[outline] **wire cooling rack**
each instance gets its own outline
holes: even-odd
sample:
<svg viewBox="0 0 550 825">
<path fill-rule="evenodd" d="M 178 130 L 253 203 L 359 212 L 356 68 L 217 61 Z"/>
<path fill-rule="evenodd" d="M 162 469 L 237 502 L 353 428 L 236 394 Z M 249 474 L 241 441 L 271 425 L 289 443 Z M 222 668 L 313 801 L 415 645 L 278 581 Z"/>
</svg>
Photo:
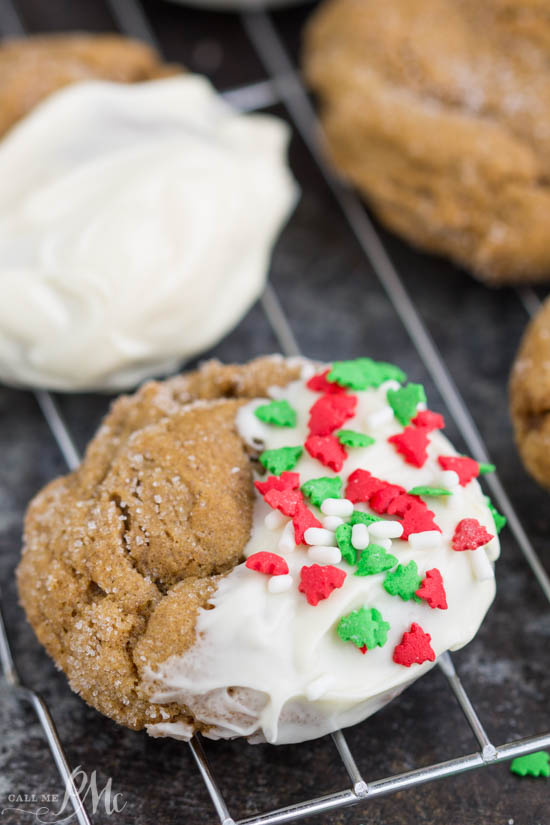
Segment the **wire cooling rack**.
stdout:
<svg viewBox="0 0 550 825">
<path fill-rule="evenodd" d="M 450 373 L 385 249 L 380 237 L 357 196 L 334 176 L 323 160 L 315 113 L 300 78 L 268 13 L 261 11 L 242 14 L 241 23 L 269 78 L 223 93 L 226 99 L 242 110 L 251 111 L 277 104 L 284 106 L 319 168 L 358 242 L 431 376 L 472 455 L 480 462 L 488 461 L 486 446 Z M 428 782 L 508 760 L 550 746 L 550 731 L 500 745 L 493 744 L 455 670 L 451 656 L 447 652 L 439 660 L 439 665 L 479 746 L 478 751 L 369 782 L 363 777 L 342 731 L 333 734 L 332 738 L 350 781 L 347 789 L 239 820 L 233 820 L 198 735 L 189 745 L 221 825 L 274 825 L 296 821 L 315 814 L 325 814 Z M 17 697 L 29 703 L 35 711 L 58 771 L 68 791 L 78 825 L 90 825 L 90 820 L 71 777 L 71 770 L 48 708 L 39 695 L 22 683 L 15 666 L 0 609 L 0 661 L 5 679 Z M 492 495 L 505 515 L 518 546 L 548 601 L 550 597 L 550 581 L 498 477 L 494 475 L 487 479 Z M 139 0 L 106 0 L 121 32 L 158 46 L 152 27 Z M 79 463 L 79 455 L 69 430 L 52 396 L 46 391 L 35 391 L 36 399 L 68 467 L 73 470 Z M 291 356 L 301 353 L 294 333 L 272 286 L 268 284 L 261 300 L 261 306 L 284 354 Z M 0 35 L 24 35 L 25 31 L 13 0 L 2 0 L 0 7 Z M 527 313 L 533 315 L 540 306 L 540 300 L 532 288 L 518 290 L 518 295 Z"/>
</svg>

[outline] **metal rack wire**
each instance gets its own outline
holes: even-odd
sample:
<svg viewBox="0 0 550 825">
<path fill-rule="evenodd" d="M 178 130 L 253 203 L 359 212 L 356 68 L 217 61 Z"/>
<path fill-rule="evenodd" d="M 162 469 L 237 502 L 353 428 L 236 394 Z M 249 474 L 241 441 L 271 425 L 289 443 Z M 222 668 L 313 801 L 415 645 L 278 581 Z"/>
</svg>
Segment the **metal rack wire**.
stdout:
<svg viewBox="0 0 550 825">
<path fill-rule="evenodd" d="M 270 79 L 224 93 L 227 100 L 245 111 L 259 109 L 278 102 L 283 103 L 330 188 L 346 219 L 439 391 L 472 455 L 479 461 L 488 461 L 487 449 L 460 393 L 364 208 L 355 194 L 336 179 L 324 162 L 318 139 L 318 130 L 313 107 L 269 15 L 265 12 L 250 12 L 242 15 L 242 23 Z M 351 783 L 348 789 L 240 820 L 233 820 L 198 735 L 190 743 L 190 748 L 221 825 L 277 825 L 298 820 L 314 814 L 326 813 L 435 780 L 511 759 L 550 745 L 550 732 L 500 745 L 493 744 L 455 670 L 451 656 L 447 652 L 439 660 L 439 666 L 479 745 L 479 751 L 370 782 L 364 780 L 342 731 L 333 734 L 332 738 Z M 36 713 L 57 769 L 68 790 L 77 821 L 81 825 L 92 825 L 71 779 L 71 770 L 46 704 L 36 693 L 21 683 L 13 660 L 0 608 L 0 662 L 5 680 L 18 698 L 30 703 Z M 521 524 L 508 496 L 496 475 L 487 479 L 493 496 L 505 514 L 518 545 L 546 597 L 550 603 L 550 580 Z M 68 467 L 72 469 L 79 464 L 79 456 L 68 428 L 50 393 L 37 390 L 36 399 Z M 106 0 L 122 33 L 140 38 L 158 47 L 153 30 L 138 0 Z M 300 348 L 272 286 L 268 285 L 261 300 L 262 309 L 285 355 L 299 355 Z M 22 35 L 25 30 L 12 0 L 4 0 L 0 7 L 0 34 Z M 541 303 L 532 289 L 518 290 L 520 300 L 528 313 L 533 314 Z"/>
</svg>

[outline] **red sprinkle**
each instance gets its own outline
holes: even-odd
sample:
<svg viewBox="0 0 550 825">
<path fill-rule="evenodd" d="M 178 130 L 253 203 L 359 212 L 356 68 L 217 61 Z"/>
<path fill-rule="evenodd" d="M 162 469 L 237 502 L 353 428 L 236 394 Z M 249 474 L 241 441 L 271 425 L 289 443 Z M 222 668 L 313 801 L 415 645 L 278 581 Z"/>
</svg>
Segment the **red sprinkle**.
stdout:
<svg viewBox="0 0 550 825">
<path fill-rule="evenodd" d="M 310 410 L 309 426 L 310 434 L 323 436 L 328 435 L 336 429 L 341 427 L 349 418 L 353 417 L 355 408 L 357 404 L 358 397 L 343 393 L 339 394 L 328 394 L 324 395 L 314 403 Z"/>
<path fill-rule="evenodd" d="M 371 497 L 377 492 L 388 484 L 371 475 L 371 473 L 362 469 L 356 469 L 348 478 L 345 494 L 345 498 L 350 499 L 353 503 L 364 502 L 368 502 Z"/>
<path fill-rule="evenodd" d="M 398 485 L 394 485 L 387 482 L 383 482 L 384 486 L 377 491 L 370 499 L 370 507 L 377 513 L 381 515 L 387 512 L 392 502 L 406 492 L 404 488 Z"/>
<path fill-rule="evenodd" d="M 365 655 L 368 649 L 366 645 L 361 646 L 363 647 L 358 648 L 360 652 L 364 655 Z"/>
<path fill-rule="evenodd" d="M 265 494 L 264 498 L 267 504 L 273 508 L 278 510 L 284 515 L 290 517 L 294 516 L 299 503 L 303 501 L 303 494 L 298 490 L 280 490 L 272 489 Z"/>
<path fill-rule="evenodd" d="M 330 565 L 323 566 L 316 564 L 309 566 L 303 566 L 301 570 L 301 580 L 298 588 L 300 592 L 305 594 L 309 604 L 315 606 L 321 601 L 329 597 L 333 590 L 342 586 L 347 574 L 342 570 Z"/>
<path fill-rule="evenodd" d="M 416 596 L 426 601 L 432 609 L 440 609 L 444 610 L 448 608 L 445 590 L 441 573 L 436 567 L 426 572 L 420 588 L 416 592 Z"/>
<path fill-rule="evenodd" d="M 479 475 L 479 463 L 470 457 L 448 456 L 439 456 L 438 461 L 443 470 L 451 470 L 456 472 L 459 477 L 460 485 L 465 486 L 473 479 Z"/>
<path fill-rule="evenodd" d="M 313 458 L 318 459 L 322 465 L 327 466 L 335 472 L 340 472 L 347 457 L 347 452 L 334 435 L 321 436 L 315 435 L 310 435 L 305 442 L 305 448 Z"/>
<path fill-rule="evenodd" d="M 311 527 L 322 527 L 321 523 L 308 508 L 302 500 L 297 506 L 293 518 L 293 524 L 294 528 L 296 545 L 304 544 L 304 534 L 307 529 Z"/>
<path fill-rule="evenodd" d="M 435 515 L 419 497 L 404 493 L 392 501 L 389 506 L 387 512 L 390 515 L 397 515 L 402 518 L 403 530 L 402 539 L 407 540 L 410 534 L 432 530 L 442 532 L 440 527 L 434 521 Z"/>
<path fill-rule="evenodd" d="M 431 431 L 438 429 L 443 429 L 445 426 L 445 422 L 444 418 L 441 414 L 433 412 L 430 410 L 425 410 L 417 413 L 416 417 L 411 420 L 412 424 L 418 427 L 424 427 Z"/>
<path fill-rule="evenodd" d="M 421 664 L 426 661 L 435 661 L 435 653 L 430 644 L 431 640 L 431 636 L 422 629 L 417 623 L 413 622 L 410 627 L 410 631 L 404 633 L 400 644 L 395 647 L 393 655 L 393 661 L 404 666 L 409 667 L 414 663 Z"/>
<path fill-rule="evenodd" d="M 345 387 L 333 382 L 328 381 L 327 376 L 331 370 L 329 368 L 321 373 L 315 375 L 307 381 L 306 386 L 311 390 L 316 392 L 336 394 L 345 392 Z"/>
<path fill-rule="evenodd" d="M 300 487 L 300 478 L 299 473 L 285 471 L 279 476 L 270 475 L 265 481 L 255 481 L 254 483 L 257 490 L 264 496 L 268 491 L 275 490 L 281 491 L 286 490 L 294 490 Z"/>
<path fill-rule="evenodd" d="M 388 438 L 389 442 L 394 444 L 397 451 L 402 454 L 406 462 L 419 468 L 423 466 L 427 458 L 427 448 L 429 443 L 428 434 L 431 430 L 426 427 L 419 427 L 407 426 L 402 433 L 397 434 Z"/>
<path fill-rule="evenodd" d="M 285 559 L 279 555 L 271 552 L 261 551 L 251 555 L 245 562 L 245 566 L 250 569 L 268 575 L 285 575 L 289 573 L 288 565 Z"/>
<path fill-rule="evenodd" d="M 483 545 L 487 544 L 493 537 L 476 519 L 471 518 L 467 518 L 460 521 L 455 530 L 452 541 L 452 546 L 455 551 L 459 551 L 474 550 Z"/>
</svg>

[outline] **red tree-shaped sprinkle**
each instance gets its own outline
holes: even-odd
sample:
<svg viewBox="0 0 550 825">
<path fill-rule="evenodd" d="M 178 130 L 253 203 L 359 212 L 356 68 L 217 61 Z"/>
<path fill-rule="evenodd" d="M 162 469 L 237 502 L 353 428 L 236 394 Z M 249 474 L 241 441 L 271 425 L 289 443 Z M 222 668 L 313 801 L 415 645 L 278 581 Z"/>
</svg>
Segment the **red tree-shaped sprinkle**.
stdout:
<svg viewBox="0 0 550 825">
<path fill-rule="evenodd" d="M 254 483 L 257 490 L 264 496 L 268 491 L 275 490 L 281 491 L 286 490 L 294 490 L 300 487 L 300 478 L 299 473 L 285 471 L 279 476 L 270 475 L 265 481 L 255 481 Z"/>
<path fill-rule="evenodd" d="M 475 519 L 471 518 L 461 519 L 455 530 L 452 541 L 452 546 L 454 550 L 459 551 L 474 550 L 483 545 L 487 544 L 494 537 Z"/>
<path fill-rule="evenodd" d="M 329 597 L 333 590 L 342 586 L 347 574 L 342 570 L 333 566 L 329 565 L 322 566 L 317 564 L 312 564 L 314 565 L 301 567 L 301 579 L 298 590 L 305 594 L 308 602 L 311 606 L 316 606 L 318 602 Z"/>
<path fill-rule="evenodd" d="M 439 456 L 438 461 L 443 470 L 451 470 L 457 473 L 461 486 L 465 486 L 473 479 L 479 475 L 479 463 L 470 457 L 458 456 Z"/>
<path fill-rule="evenodd" d="M 417 623 L 413 622 L 410 627 L 410 631 L 404 633 L 401 642 L 395 647 L 393 655 L 393 661 L 404 666 L 409 667 L 414 663 L 421 664 L 426 661 L 435 661 L 435 653 L 430 644 L 431 640 L 431 636 L 422 629 Z"/>
<path fill-rule="evenodd" d="M 434 609 L 440 609 L 444 610 L 448 608 L 445 590 L 441 573 L 436 567 L 427 571 L 420 587 L 416 592 L 416 596 L 426 601 L 429 606 Z"/>
</svg>

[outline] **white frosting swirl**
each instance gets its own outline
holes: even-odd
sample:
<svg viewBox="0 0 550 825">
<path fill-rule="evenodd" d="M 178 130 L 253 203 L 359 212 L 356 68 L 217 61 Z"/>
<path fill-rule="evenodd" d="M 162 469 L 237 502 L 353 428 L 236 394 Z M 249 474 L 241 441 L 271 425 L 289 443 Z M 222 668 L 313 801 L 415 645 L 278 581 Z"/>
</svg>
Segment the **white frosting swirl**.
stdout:
<svg viewBox="0 0 550 825">
<path fill-rule="evenodd" d="M 184 359 L 212 345 L 231 329 L 262 291 L 273 242 L 296 199 L 296 186 L 284 160 L 289 131 L 284 123 L 268 115 L 242 115 L 224 103 L 206 80 L 198 76 L 184 75 L 135 85 L 94 82 L 72 85 L 52 95 L 17 125 L 0 144 L 0 379 L 12 383 L 66 390 L 128 388 L 151 374 L 168 373 Z"/>
<path fill-rule="evenodd" d="M 242 735 L 255 742 L 290 743 L 313 738 L 366 718 L 433 666 L 429 661 L 407 667 L 395 663 L 391 655 L 414 621 L 430 634 L 435 655 L 462 647 L 474 636 L 496 592 L 492 562 L 499 554 L 498 538 L 475 551 L 456 552 L 450 545 L 457 523 L 464 518 L 475 518 L 494 536 L 496 527 L 479 484 L 474 479 L 466 487 L 454 486 L 452 495 L 426 499 L 442 532 L 437 541 L 414 542 L 392 539 L 391 551 L 402 565 L 414 559 L 421 575 L 435 567 L 442 573 L 449 609 L 431 609 L 426 602 L 405 601 L 388 593 L 382 585 L 386 574 L 354 576 L 354 568 L 342 561 L 336 565 L 348 573 L 342 587 L 312 607 L 298 588 L 301 567 L 313 563 L 306 546 L 279 543 L 287 528 L 277 519 L 264 520 L 272 510 L 257 494 L 252 532 L 244 555 L 266 550 L 284 555 L 293 581 L 291 588 L 270 588 L 270 577 L 239 565 L 221 581 L 210 603 L 216 608 L 199 611 L 196 644 L 183 656 L 172 656 L 155 671 L 148 671 L 155 702 L 179 702 L 192 710 L 196 717 L 212 727 L 206 735 L 215 738 Z M 404 429 L 393 416 L 377 414 L 385 410 L 389 382 L 379 388 L 354 393 L 359 400 L 355 414 L 343 427 L 369 434 L 377 440 L 366 448 L 348 448 L 348 457 L 339 475 L 344 481 L 358 467 L 369 470 L 374 476 L 409 489 L 422 485 L 442 487 L 443 474 L 436 458 L 457 453 L 440 431 L 431 432 L 427 461 L 421 469 L 407 464 L 386 439 Z M 298 413 L 298 427 L 290 429 L 262 424 L 251 412 L 262 402 L 255 401 L 242 408 L 236 422 L 242 437 L 250 444 L 260 435 L 269 449 L 303 443 L 307 435 L 308 410 L 320 395 L 307 389 L 302 379 L 274 392 L 277 399 L 286 399 Z M 386 644 L 362 654 L 352 643 L 342 641 L 335 631 L 341 617 L 363 606 L 378 609 L 390 626 Z M 301 484 L 312 478 L 337 475 L 304 452 L 294 471 L 300 473 Z M 189 730 L 167 723 L 149 727 L 150 734 L 188 738 Z M 368 512 L 367 505 L 357 504 L 354 508 Z M 373 544 L 389 540 L 372 537 Z M 311 505 L 319 520 L 323 514 Z"/>
</svg>

